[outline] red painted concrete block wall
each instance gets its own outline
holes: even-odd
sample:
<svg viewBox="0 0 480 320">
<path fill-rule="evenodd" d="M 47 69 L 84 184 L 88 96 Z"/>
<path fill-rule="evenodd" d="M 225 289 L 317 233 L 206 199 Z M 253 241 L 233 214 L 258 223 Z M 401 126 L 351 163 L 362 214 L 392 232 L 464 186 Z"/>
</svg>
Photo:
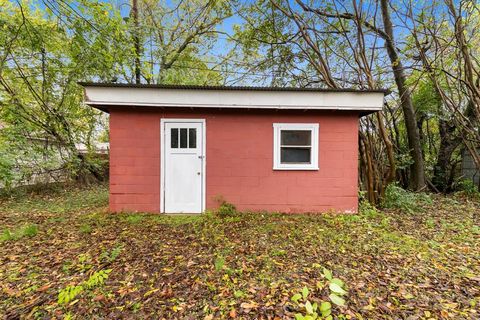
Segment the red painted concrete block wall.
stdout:
<svg viewBox="0 0 480 320">
<path fill-rule="evenodd" d="M 207 210 L 218 206 L 216 199 L 221 197 L 237 206 L 241 210 L 262 210 L 286 212 L 321 212 L 329 210 L 346 211 L 350 212 L 357 211 L 358 131 L 358 113 L 323 111 L 309 112 L 232 110 L 184 110 L 123 108 L 110 110 L 110 211 L 135 211 L 160 212 L 160 118 L 197 118 L 206 119 L 206 196 Z M 273 123 L 319 123 L 319 171 L 273 171 Z"/>
</svg>

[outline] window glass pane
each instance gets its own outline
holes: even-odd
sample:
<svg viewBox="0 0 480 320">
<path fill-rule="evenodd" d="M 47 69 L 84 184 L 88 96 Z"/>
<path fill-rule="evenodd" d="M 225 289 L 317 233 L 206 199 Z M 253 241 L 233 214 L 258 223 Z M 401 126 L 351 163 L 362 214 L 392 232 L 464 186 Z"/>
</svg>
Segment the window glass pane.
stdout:
<svg viewBox="0 0 480 320">
<path fill-rule="evenodd" d="M 311 149 L 309 148 L 293 148 L 287 147 L 289 148 L 282 147 L 281 150 L 281 163 L 293 163 L 291 164 L 300 163 L 305 163 L 309 164 L 310 163 L 311 155 Z"/>
<path fill-rule="evenodd" d="M 186 128 L 181 128 L 180 131 L 180 148 L 187 148 L 187 133 L 188 129 Z"/>
<path fill-rule="evenodd" d="M 310 146 L 311 144 L 311 131 L 309 130 L 281 130 L 281 144 L 284 145 L 290 145 L 295 146 L 293 145 Z"/>
<path fill-rule="evenodd" d="M 189 128 L 189 139 L 188 137 L 189 144 L 189 148 L 196 148 L 196 128 Z"/>
<path fill-rule="evenodd" d="M 170 140 L 171 138 L 171 148 L 178 148 L 178 128 L 172 128 L 171 131 Z"/>
</svg>

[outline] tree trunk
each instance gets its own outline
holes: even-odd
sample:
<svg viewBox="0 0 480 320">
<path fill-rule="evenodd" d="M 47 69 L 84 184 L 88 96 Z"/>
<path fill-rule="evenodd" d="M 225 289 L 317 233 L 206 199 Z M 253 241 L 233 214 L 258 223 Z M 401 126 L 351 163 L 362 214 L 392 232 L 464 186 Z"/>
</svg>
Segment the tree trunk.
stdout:
<svg viewBox="0 0 480 320">
<path fill-rule="evenodd" d="M 385 41 L 388 55 L 391 62 L 393 73 L 398 90 L 402 109 L 404 115 L 408 141 L 411 155 L 413 162 L 410 169 L 410 187 L 414 190 L 421 190 L 425 188 L 426 184 L 423 155 L 420 142 L 420 138 L 417 126 L 415 113 L 411 97 L 411 93 L 406 84 L 406 77 L 403 70 L 403 65 L 401 62 L 395 47 L 392 24 L 389 11 L 389 0 L 380 0 L 385 33 L 387 37 Z"/>
<path fill-rule="evenodd" d="M 140 85 L 141 81 L 141 65 L 140 56 L 141 52 L 139 32 L 139 27 L 138 8 L 138 4 L 137 0 L 133 0 L 132 3 L 132 12 L 134 27 L 133 33 L 133 37 L 135 56 L 135 83 Z"/>
<path fill-rule="evenodd" d="M 396 168 L 394 152 L 393 145 L 387 134 L 384 124 L 384 120 L 382 112 L 377 112 L 377 120 L 379 127 L 379 131 L 383 141 L 384 141 L 386 147 L 386 151 L 389 163 L 389 170 L 384 184 L 381 190 L 381 197 L 383 197 L 385 189 L 391 182 L 395 180 L 396 172 Z"/>
<path fill-rule="evenodd" d="M 446 192 L 450 190 L 450 181 L 449 166 L 452 171 L 450 160 L 453 152 L 458 147 L 462 140 L 452 136 L 455 129 L 455 125 L 450 125 L 447 121 L 443 120 L 439 120 L 439 126 L 440 144 L 436 163 L 434 167 L 432 182 L 439 191 Z"/>
<path fill-rule="evenodd" d="M 374 180 L 374 176 L 372 160 L 370 152 L 370 147 L 366 137 L 361 131 L 359 132 L 360 138 L 360 151 L 366 165 L 365 167 L 366 179 L 367 195 L 369 203 L 376 204 L 377 198 L 375 193 Z"/>
</svg>

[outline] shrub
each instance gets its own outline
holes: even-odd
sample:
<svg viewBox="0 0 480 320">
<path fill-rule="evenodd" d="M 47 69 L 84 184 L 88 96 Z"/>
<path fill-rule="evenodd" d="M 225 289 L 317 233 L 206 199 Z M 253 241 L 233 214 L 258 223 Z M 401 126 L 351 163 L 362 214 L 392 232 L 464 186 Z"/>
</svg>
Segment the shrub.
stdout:
<svg viewBox="0 0 480 320">
<path fill-rule="evenodd" d="M 458 184 L 458 189 L 466 195 L 466 196 L 474 198 L 480 198 L 480 191 L 479 189 L 471 179 L 462 179 Z"/>
<path fill-rule="evenodd" d="M 219 205 L 218 209 L 217 209 L 212 213 L 217 216 L 222 218 L 226 217 L 230 217 L 234 216 L 237 212 L 236 208 L 233 204 L 228 202 L 222 195 L 216 195 L 214 199 Z"/>
<path fill-rule="evenodd" d="M 366 200 L 364 200 L 360 202 L 359 209 L 359 213 L 364 216 L 368 218 L 373 218 L 379 215 L 379 212 L 375 206 Z"/>
<path fill-rule="evenodd" d="M 218 216 L 223 217 L 229 217 L 235 215 L 237 211 L 236 212 L 236 208 L 233 204 L 226 202 L 228 201 L 222 201 L 222 202 L 217 210 L 217 212 Z"/>
<path fill-rule="evenodd" d="M 413 213 L 417 212 L 422 211 L 422 205 L 433 203 L 431 199 L 427 194 L 423 193 L 416 193 L 408 191 L 402 188 L 395 184 L 391 184 L 387 186 L 382 204 L 383 208 L 399 209 L 407 213 Z"/>
</svg>

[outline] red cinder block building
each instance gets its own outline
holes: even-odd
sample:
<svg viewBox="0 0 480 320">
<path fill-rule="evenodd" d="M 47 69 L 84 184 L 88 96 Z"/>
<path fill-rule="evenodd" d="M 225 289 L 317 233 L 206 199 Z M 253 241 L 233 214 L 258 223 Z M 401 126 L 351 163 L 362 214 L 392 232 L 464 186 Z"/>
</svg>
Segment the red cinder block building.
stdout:
<svg viewBox="0 0 480 320">
<path fill-rule="evenodd" d="M 382 109 L 384 94 L 382 90 L 367 91 L 345 90 L 284 88 L 183 86 L 169 85 L 138 85 L 83 83 L 86 104 L 110 113 L 110 210 L 167 213 L 200 213 L 217 207 L 220 199 L 230 202 L 240 210 L 287 212 L 291 213 L 328 211 L 356 212 L 358 207 L 358 129 L 359 117 Z"/>
</svg>

